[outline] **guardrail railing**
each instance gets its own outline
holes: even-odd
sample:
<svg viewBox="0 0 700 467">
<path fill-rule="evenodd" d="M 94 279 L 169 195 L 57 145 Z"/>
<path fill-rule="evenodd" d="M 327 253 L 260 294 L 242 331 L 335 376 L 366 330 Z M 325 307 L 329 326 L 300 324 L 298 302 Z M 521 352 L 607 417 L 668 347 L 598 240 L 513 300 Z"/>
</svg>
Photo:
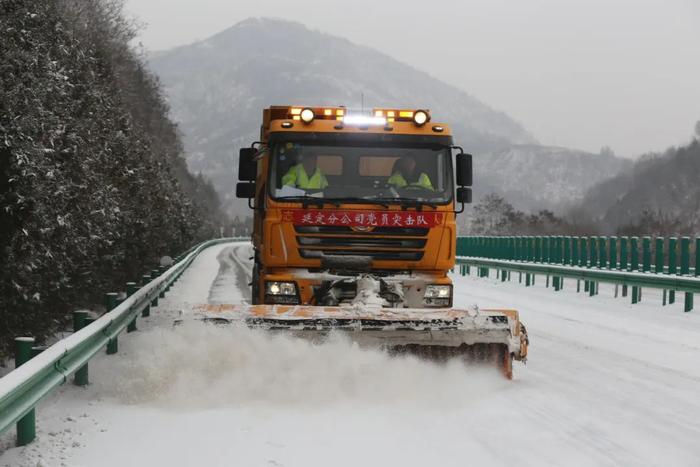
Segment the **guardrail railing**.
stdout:
<svg viewBox="0 0 700 467">
<path fill-rule="evenodd" d="M 675 292 L 685 293 L 684 310 L 690 312 L 693 308 L 693 293 L 700 293 L 700 237 L 695 239 L 694 246 L 689 237 L 674 238 L 626 237 L 508 236 L 496 237 L 471 236 L 457 239 L 457 260 L 462 274 L 469 274 L 471 265 L 476 267 L 479 276 L 488 276 L 490 268 L 498 270 L 502 281 L 510 280 L 510 272 L 518 272 L 520 281 L 524 278 L 525 286 L 533 285 L 538 274 L 546 276 L 546 283 L 549 287 L 550 277 L 555 291 L 561 290 L 564 285 L 563 278 L 577 279 L 577 291 L 581 290 L 581 280 L 584 284 L 584 290 L 592 296 L 598 294 L 598 282 L 609 283 L 622 286 L 622 296 L 628 296 L 628 287 L 632 288 L 631 298 L 633 305 L 641 300 L 642 287 L 663 289 L 662 304 L 675 303 Z"/>
<path fill-rule="evenodd" d="M 66 382 L 74 374 L 74 384 L 81 386 L 89 384 L 88 363 L 104 346 L 108 354 L 118 353 L 118 336 L 125 330 L 129 332 L 135 331 L 138 315 L 149 316 L 151 307 L 155 306 L 202 250 L 214 245 L 239 240 L 247 240 L 247 238 L 221 238 L 203 242 L 175 258 L 172 266 L 155 269 L 140 278 L 140 285 L 135 282 L 126 283 L 126 294 L 109 293 L 105 294 L 106 313 L 95 320 L 88 319 L 87 311 L 75 312 L 73 316 L 74 333 L 45 349 L 34 346 L 34 339 L 30 337 L 18 337 L 15 341 L 15 369 L 0 379 L 0 434 L 16 423 L 18 446 L 26 445 L 36 438 L 35 405 L 56 387 Z"/>
</svg>

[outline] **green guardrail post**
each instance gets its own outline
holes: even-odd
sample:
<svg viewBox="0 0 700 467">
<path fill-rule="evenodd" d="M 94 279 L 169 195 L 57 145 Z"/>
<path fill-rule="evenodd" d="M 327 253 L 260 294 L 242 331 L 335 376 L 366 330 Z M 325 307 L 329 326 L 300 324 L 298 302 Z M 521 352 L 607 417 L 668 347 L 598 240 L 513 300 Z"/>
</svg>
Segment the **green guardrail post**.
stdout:
<svg viewBox="0 0 700 467">
<path fill-rule="evenodd" d="M 639 244 L 638 246 L 639 238 L 637 237 L 630 237 L 630 267 L 631 271 L 635 272 L 639 271 Z M 640 295 L 640 290 L 638 286 L 632 286 L 632 303 L 634 304 L 638 303 Z"/>
<path fill-rule="evenodd" d="M 590 261 L 589 265 L 593 268 L 598 267 L 598 237 L 590 237 Z"/>
<path fill-rule="evenodd" d="M 543 249 L 542 247 L 543 253 L 542 262 L 546 264 L 551 263 L 552 243 L 552 236 L 544 236 L 543 239 Z M 546 282 L 545 284 L 548 289 L 550 282 L 550 276 L 548 273 L 546 276 Z"/>
<path fill-rule="evenodd" d="M 580 248 L 579 267 L 588 267 L 588 256 L 589 248 L 588 250 L 589 238 L 587 237 L 580 237 Z M 584 279 L 584 292 L 589 292 L 589 281 Z"/>
<path fill-rule="evenodd" d="M 620 271 L 628 271 L 628 259 L 629 255 L 628 251 L 629 237 L 622 237 L 620 240 Z M 622 289 L 622 296 L 625 297 L 628 295 L 628 286 L 625 284 L 623 284 Z"/>
<path fill-rule="evenodd" d="M 689 292 L 686 292 L 685 295 L 684 307 L 684 311 L 687 312 L 692 311 L 693 307 L 694 297 L 693 293 Z"/>
<path fill-rule="evenodd" d="M 639 271 L 639 250 L 638 246 L 639 238 L 637 237 L 630 237 L 630 270 L 635 272 Z"/>
<path fill-rule="evenodd" d="M 628 270 L 628 257 L 629 259 L 628 248 L 629 241 L 628 237 L 620 237 L 620 264 L 619 269 L 623 271 Z"/>
<path fill-rule="evenodd" d="M 618 239 L 615 235 L 609 238 L 609 269 L 616 269 L 619 267 L 618 256 Z"/>
<path fill-rule="evenodd" d="M 104 301 L 106 312 L 109 312 L 116 308 L 118 303 L 118 293 L 111 292 L 104 295 Z M 118 337 L 116 336 L 110 339 L 106 347 L 106 354 L 116 354 L 118 351 Z"/>
<path fill-rule="evenodd" d="M 41 353 L 49 347 L 46 346 L 32 346 L 31 351 L 31 358 L 33 358 Z"/>
<path fill-rule="evenodd" d="M 526 261 L 533 264 L 535 257 L 535 238 L 532 236 L 526 236 L 526 242 L 527 254 Z M 528 273 L 526 277 L 526 286 L 532 286 L 532 273 Z"/>
<path fill-rule="evenodd" d="M 668 243 L 668 274 L 673 275 L 677 274 L 677 238 L 671 236 Z M 671 304 L 675 303 L 675 290 L 669 290 L 668 295 L 668 303 Z"/>
<path fill-rule="evenodd" d="M 74 384 L 78 386 L 87 386 L 89 383 L 89 370 L 87 363 L 84 365 L 75 372 L 74 379 Z M 73 331 L 77 332 L 83 328 L 87 325 L 87 311 L 73 311 Z"/>
<path fill-rule="evenodd" d="M 154 279 L 159 277 L 161 273 L 159 269 L 153 269 L 151 272 L 151 277 Z M 158 302 L 159 294 L 155 294 L 153 299 L 151 303 L 151 307 L 155 307 L 158 306 L 159 300 Z"/>
<path fill-rule="evenodd" d="M 651 237 L 645 236 L 642 240 L 642 272 L 651 272 Z"/>
<path fill-rule="evenodd" d="M 147 303 L 145 307 L 143 308 L 142 313 L 142 317 L 146 317 L 150 316 L 150 303 Z M 142 286 L 146 286 L 151 280 L 151 275 L 149 274 L 144 274 L 142 277 Z"/>
<path fill-rule="evenodd" d="M 16 423 L 16 446 L 24 446 L 32 442 L 36 437 L 36 424 L 35 409 L 32 409 Z M 19 367 L 30 360 L 32 357 L 32 351 L 35 341 L 34 337 L 17 337 L 15 340 L 15 368 Z"/>
<path fill-rule="evenodd" d="M 607 237 L 601 235 L 598 239 L 599 263 L 599 267 L 603 269 L 608 269 L 608 256 L 607 241 Z"/>
<path fill-rule="evenodd" d="M 700 276 L 700 237 L 695 238 L 695 253 L 694 274 L 696 277 Z M 694 305 L 693 303 L 694 299 L 694 293 L 686 293 L 684 311 L 688 312 L 692 310 Z"/>
<path fill-rule="evenodd" d="M 135 293 L 138 289 L 138 285 L 134 282 L 126 282 L 126 296 L 129 297 Z M 132 320 L 127 326 L 127 332 L 133 332 L 137 330 L 137 317 L 135 314 Z"/>
<path fill-rule="evenodd" d="M 690 275 L 690 237 L 682 237 L 680 242 L 681 258 L 681 266 L 680 271 L 681 275 L 686 276 Z M 689 292 L 685 292 L 684 297 L 684 311 L 687 312 L 691 311 L 693 307 L 693 293 Z"/>
<path fill-rule="evenodd" d="M 580 243 L 579 245 L 580 240 L 578 236 L 571 237 L 571 257 L 570 266 L 578 266 L 580 261 Z M 580 279 L 577 279 L 576 282 L 577 293 L 581 292 L 580 291 Z"/>
<path fill-rule="evenodd" d="M 690 274 L 690 237 L 682 237 L 680 243 L 681 262 L 680 263 L 680 274 L 685 276 Z"/>
<path fill-rule="evenodd" d="M 524 262 L 527 261 L 526 237 L 522 236 L 517 237 L 518 245 L 518 252 L 517 257 L 520 262 Z M 522 271 L 519 274 L 519 283 L 522 283 Z M 510 275 L 511 271 L 508 271 L 508 276 L 510 280 Z"/>
<path fill-rule="evenodd" d="M 590 251 L 589 268 L 597 268 L 599 265 L 598 241 L 598 237 L 590 237 L 589 245 Z M 589 288 L 589 296 L 594 296 L 596 293 L 596 281 L 590 281 Z"/>
<path fill-rule="evenodd" d="M 663 237 L 658 237 L 654 239 L 654 274 L 664 274 L 664 262 L 665 258 L 664 251 L 664 241 L 665 241 Z M 667 290 L 662 288 L 662 306 L 665 306 L 667 301 Z"/>
<path fill-rule="evenodd" d="M 663 274 L 664 270 L 664 257 L 665 259 L 664 250 L 664 237 L 657 237 L 655 240 L 655 251 L 654 272 L 657 274 Z"/>
<path fill-rule="evenodd" d="M 564 240 L 562 236 L 557 236 L 555 239 L 556 262 L 558 265 L 562 265 L 564 260 Z M 557 275 L 555 286 L 555 291 L 560 291 L 563 287 L 563 277 Z"/>
</svg>

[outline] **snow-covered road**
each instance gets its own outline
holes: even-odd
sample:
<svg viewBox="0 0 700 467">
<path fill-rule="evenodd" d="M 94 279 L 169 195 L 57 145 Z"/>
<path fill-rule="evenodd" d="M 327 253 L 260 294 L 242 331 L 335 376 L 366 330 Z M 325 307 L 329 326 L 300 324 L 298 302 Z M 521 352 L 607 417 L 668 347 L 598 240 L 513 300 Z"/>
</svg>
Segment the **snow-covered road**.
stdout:
<svg viewBox="0 0 700 467">
<path fill-rule="evenodd" d="M 661 308 L 657 294 L 646 290 L 642 304 L 631 306 L 627 299 L 615 299 L 603 284 L 598 297 L 578 296 L 572 283 L 556 294 L 541 283 L 528 289 L 517 283 L 455 276 L 456 304 L 518 308 L 532 338 L 529 364 L 515 364 L 515 380 L 504 381 L 497 372 L 467 368 L 456 362 L 442 366 L 410 359 L 393 359 L 379 352 L 363 350 L 339 339 L 321 346 L 244 329 L 208 326 L 188 321 L 174 328 L 170 323 L 199 303 L 236 303 L 246 299 L 251 260 L 247 244 L 214 246 L 202 253 L 148 319 L 139 319 L 139 332 L 121 338 L 119 355 L 99 357 L 90 364 L 91 385 L 86 389 L 65 385 L 38 408 L 38 441 L 27 447 L 10 449 L 0 455 L 0 465 L 17 466 L 230 465 L 253 466 L 405 465 L 700 466 L 700 311 L 683 313 L 680 305 Z M 11 433 L 2 436 L 2 446 L 11 446 Z"/>
</svg>

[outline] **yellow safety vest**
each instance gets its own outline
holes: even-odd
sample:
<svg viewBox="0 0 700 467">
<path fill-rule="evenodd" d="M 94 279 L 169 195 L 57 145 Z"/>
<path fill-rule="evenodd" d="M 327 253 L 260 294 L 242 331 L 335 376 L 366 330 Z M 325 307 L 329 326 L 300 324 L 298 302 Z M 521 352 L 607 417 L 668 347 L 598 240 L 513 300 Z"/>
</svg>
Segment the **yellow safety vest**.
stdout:
<svg viewBox="0 0 700 467">
<path fill-rule="evenodd" d="M 323 189 L 328 186 L 328 182 L 325 176 L 321 172 L 318 166 L 311 177 L 308 176 L 302 164 L 297 164 L 289 169 L 282 179 L 282 184 L 288 186 L 294 186 L 303 189 Z"/>
<path fill-rule="evenodd" d="M 429 189 L 434 191 L 432 184 L 429 177 L 425 173 L 421 173 L 417 181 L 409 184 L 401 173 L 397 171 L 388 179 L 388 184 L 401 188 L 405 187 L 410 188 L 412 187 Z"/>
</svg>

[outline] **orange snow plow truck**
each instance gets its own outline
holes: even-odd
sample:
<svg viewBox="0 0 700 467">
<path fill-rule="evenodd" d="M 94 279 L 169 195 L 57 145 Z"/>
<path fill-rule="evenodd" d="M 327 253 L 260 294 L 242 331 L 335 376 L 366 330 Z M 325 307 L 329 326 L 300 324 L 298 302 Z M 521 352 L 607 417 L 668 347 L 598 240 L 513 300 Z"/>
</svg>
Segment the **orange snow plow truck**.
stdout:
<svg viewBox="0 0 700 467">
<path fill-rule="evenodd" d="M 455 357 L 497 365 L 506 377 L 512 378 L 512 361 L 526 359 L 528 338 L 515 310 L 453 308 L 453 285 L 448 273 L 455 265 L 456 239 L 456 217 L 471 200 L 472 157 L 454 145 L 449 126 L 432 122 L 428 110 L 385 108 L 355 113 L 343 107 L 273 106 L 264 110 L 260 141 L 240 151 L 237 197 L 246 199 L 254 213 L 252 291 L 252 303 L 209 310 L 218 318 L 244 319 L 247 323 L 313 338 L 341 331 L 359 344 L 385 348 L 394 353 L 411 353 L 437 360 Z"/>
</svg>

